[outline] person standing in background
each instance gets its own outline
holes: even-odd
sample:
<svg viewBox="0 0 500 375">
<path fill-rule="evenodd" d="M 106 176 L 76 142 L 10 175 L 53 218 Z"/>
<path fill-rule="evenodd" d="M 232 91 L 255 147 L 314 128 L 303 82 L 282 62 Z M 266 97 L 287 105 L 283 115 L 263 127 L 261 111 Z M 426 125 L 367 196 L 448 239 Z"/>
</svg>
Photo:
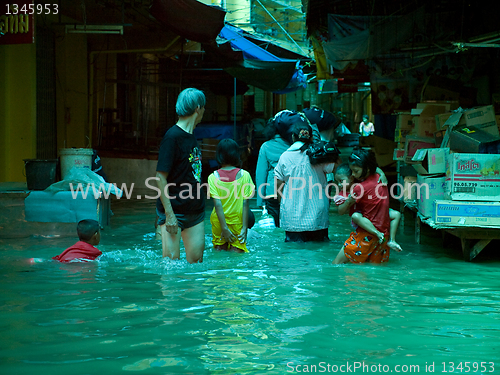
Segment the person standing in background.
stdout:
<svg viewBox="0 0 500 375">
<path fill-rule="evenodd" d="M 369 121 L 369 117 L 366 115 L 363 116 L 363 120 L 360 124 L 359 128 L 359 132 L 361 135 L 362 136 L 368 136 L 373 134 L 375 130 L 374 128 L 374 124 L 373 123 Z"/>
<path fill-rule="evenodd" d="M 267 140 L 260 148 L 256 169 L 257 203 L 258 207 L 265 206 L 269 214 L 273 217 L 276 227 L 280 226 L 279 218 L 280 214 L 280 205 L 277 199 L 274 187 L 274 169 L 278 162 L 280 157 L 292 144 L 292 136 L 291 129 L 293 125 L 299 121 L 303 121 L 302 115 L 294 111 L 284 110 L 277 113 L 272 119 L 268 121 L 265 132 Z"/>
</svg>

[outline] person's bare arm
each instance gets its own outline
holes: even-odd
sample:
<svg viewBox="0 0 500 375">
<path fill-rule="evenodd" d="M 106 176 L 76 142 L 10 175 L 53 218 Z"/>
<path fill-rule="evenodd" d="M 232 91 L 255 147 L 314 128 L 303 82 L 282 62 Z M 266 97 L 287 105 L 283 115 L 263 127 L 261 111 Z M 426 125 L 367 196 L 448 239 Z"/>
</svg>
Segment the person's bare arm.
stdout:
<svg viewBox="0 0 500 375">
<path fill-rule="evenodd" d="M 226 222 L 222 205 L 221 199 L 213 198 L 215 211 L 221 227 L 221 234 L 224 239 L 229 243 L 233 243 L 236 239 L 232 232 L 230 231 Z"/>
<path fill-rule="evenodd" d="M 339 215 L 343 215 L 350 212 L 349 211 L 350 207 L 354 205 L 356 201 L 354 197 L 351 195 L 349 195 L 347 199 L 343 203 L 338 206 L 338 211 Z"/>
<path fill-rule="evenodd" d="M 158 179 L 158 187 L 160 190 L 160 199 L 163 205 L 165 211 L 166 219 L 165 223 L 167 232 L 175 235 L 178 231 L 178 222 L 171 205 L 170 200 L 168 197 L 168 190 L 167 181 L 168 173 L 164 172 L 157 171 L 156 176 Z"/>
<path fill-rule="evenodd" d="M 383 183 L 381 184 L 387 185 L 388 183 L 387 177 L 386 176 L 384 172 L 378 167 L 377 166 L 376 173 L 380 175 L 378 182 Z"/>
<path fill-rule="evenodd" d="M 238 240 L 242 243 L 246 243 L 247 234 L 248 228 L 249 206 L 249 201 L 248 199 L 244 199 L 243 203 L 243 207 L 242 216 L 243 214 L 242 221 L 242 229 L 239 235 L 238 236 Z"/>
</svg>

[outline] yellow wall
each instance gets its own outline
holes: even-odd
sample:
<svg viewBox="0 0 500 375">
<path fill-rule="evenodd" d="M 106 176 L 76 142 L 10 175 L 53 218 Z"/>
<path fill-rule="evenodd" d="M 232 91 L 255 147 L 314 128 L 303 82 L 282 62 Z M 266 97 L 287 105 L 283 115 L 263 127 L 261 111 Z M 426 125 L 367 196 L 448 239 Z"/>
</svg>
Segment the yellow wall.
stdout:
<svg viewBox="0 0 500 375">
<path fill-rule="evenodd" d="M 0 45 L 0 182 L 25 182 L 23 159 L 36 159 L 36 44 L 21 44 L 19 45 Z M 65 147 L 88 147 L 90 135 L 88 117 L 88 95 L 87 50 L 86 35 L 64 35 L 59 38 L 56 47 L 57 144 L 58 149 Z"/>
<path fill-rule="evenodd" d="M 80 148 L 89 146 L 90 134 L 88 116 L 88 94 L 87 43 L 86 34 L 63 34 L 61 39 L 58 38 L 56 44 L 56 96 L 57 126 L 57 149 L 75 147 Z"/>
<path fill-rule="evenodd" d="M 25 182 L 23 159 L 36 158 L 36 49 L 34 44 L 22 44 L 20 45 L 0 45 L 0 182 Z"/>
</svg>

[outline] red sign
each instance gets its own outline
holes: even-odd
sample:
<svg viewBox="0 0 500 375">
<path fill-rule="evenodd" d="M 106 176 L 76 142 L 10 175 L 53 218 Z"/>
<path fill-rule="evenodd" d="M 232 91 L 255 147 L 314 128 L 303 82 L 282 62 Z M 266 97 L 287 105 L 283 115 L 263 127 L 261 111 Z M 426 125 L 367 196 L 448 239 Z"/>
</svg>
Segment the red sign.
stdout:
<svg viewBox="0 0 500 375">
<path fill-rule="evenodd" d="M 34 43 L 34 1 L 18 0 L 12 0 L 17 2 L 15 3 L 9 3 L 5 1 L 0 1 L 0 44 L 29 44 Z"/>
</svg>

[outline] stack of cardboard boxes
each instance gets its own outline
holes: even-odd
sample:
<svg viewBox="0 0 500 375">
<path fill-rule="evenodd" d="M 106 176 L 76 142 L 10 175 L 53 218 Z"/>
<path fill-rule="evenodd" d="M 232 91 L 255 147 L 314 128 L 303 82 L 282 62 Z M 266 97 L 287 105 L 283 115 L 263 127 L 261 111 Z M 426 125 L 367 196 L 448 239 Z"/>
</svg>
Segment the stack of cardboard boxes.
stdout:
<svg viewBox="0 0 500 375">
<path fill-rule="evenodd" d="M 398 115 L 396 135 L 398 147 L 394 152 L 394 159 L 412 166 L 418 174 L 416 178 L 408 177 L 404 179 L 405 199 L 415 201 L 420 214 L 438 224 L 458 226 L 500 226 L 500 137 L 493 106 L 487 106 L 465 110 L 459 109 L 455 110 L 441 103 L 421 103 L 417 109 L 421 110 L 420 114 L 414 113 L 410 123 L 411 112 Z"/>
</svg>

